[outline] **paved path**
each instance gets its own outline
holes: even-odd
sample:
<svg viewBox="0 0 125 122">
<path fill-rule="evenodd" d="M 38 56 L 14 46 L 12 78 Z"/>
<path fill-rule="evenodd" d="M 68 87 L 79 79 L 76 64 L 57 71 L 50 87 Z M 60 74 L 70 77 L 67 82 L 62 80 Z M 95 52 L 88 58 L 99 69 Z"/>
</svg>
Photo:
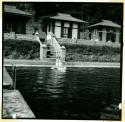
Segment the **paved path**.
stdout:
<svg viewBox="0 0 125 122">
<path fill-rule="evenodd" d="M 14 65 L 21 66 L 28 66 L 32 67 L 30 66 L 39 67 L 50 67 L 56 64 L 55 63 L 54 61 L 42 61 L 42 62 L 38 60 L 15 60 L 5 59 L 4 62 L 4 66 L 10 66 Z M 107 67 L 118 68 L 120 67 L 120 63 L 114 62 L 66 62 L 66 66 L 69 67 Z"/>
<path fill-rule="evenodd" d="M 12 117 L 21 118 L 35 118 L 35 116 L 31 110 L 28 105 L 25 101 L 22 96 L 18 90 L 3 90 L 3 118 L 14 118 Z"/>
<path fill-rule="evenodd" d="M 12 116 L 16 116 L 16 118 L 35 118 L 34 114 L 33 113 L 27 104 L 18 90 L 11 90 L 3 89 L 3 113 L 2 117 L 5 118 L 12 118 Z M 13 82 L 5 67 L 3 69 L 3 86 L 10 86 L 14 83 Z"/>
<path fill-rule="evenodd" d="M 46 65 L 50 65 L 50 66 L 55 64 L 54 61 L 42 61 L 42 62 L 39 60 L 17 60 L 5 59 L 4 62 L 4 66 L 14 65 L 21 66 L 27 65 L 25 66 L 29 65 L 31 66 L 40 65 L 38 66 L 42 65 L 45 66 Z"/>
<path fill-rule="evenodd" d="M 13 84 L 12 80 L 5 67 L 3 69 L 3 86 L 11 86 Z"/>
</svg>

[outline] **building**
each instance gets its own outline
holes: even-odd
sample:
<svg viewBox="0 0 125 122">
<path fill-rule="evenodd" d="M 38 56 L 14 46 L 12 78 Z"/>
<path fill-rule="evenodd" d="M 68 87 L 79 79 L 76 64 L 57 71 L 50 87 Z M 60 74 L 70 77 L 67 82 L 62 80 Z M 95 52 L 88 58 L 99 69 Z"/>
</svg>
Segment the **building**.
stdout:
<svg viewBox="0 0 125 122">
<path fill-rule="evenodd" d="M 6 5 L 4 5 L 3 21 L 4 27 L 3 26 L 4 32 L 5 33 L 10 33 L 12 32 L 16 34 L 31 34 L 35 31 L 34 30 L 32 26 L 32 14 L 25 11 L 20 10 L 14 6 Z"/>
<path fill-rule="evenodd" d="M 80 28 L 81 24 L 86 23 L 88 23 L 84 21 L 79 19 L 75 18 L 68 14 L 59 13 L 55 16 L 49 17 L 48 19 L 50 20 L 47 25 L 47 28 L 46 33 L 50 32 L 54 33 L 57 38 L 76 38 L 76 39 L 80 38 Z"/>
<path fill-rule="evenodd" d="M 86 30 L 89 30 L 89 39 L 96 41 L 111 42 L 115 42 L 119 43 L 120 41 L 120 32 L 121 26 L 109 20 L 102 20 L 101 22 L 91 25 L 86 28 Z"/>
</svg>

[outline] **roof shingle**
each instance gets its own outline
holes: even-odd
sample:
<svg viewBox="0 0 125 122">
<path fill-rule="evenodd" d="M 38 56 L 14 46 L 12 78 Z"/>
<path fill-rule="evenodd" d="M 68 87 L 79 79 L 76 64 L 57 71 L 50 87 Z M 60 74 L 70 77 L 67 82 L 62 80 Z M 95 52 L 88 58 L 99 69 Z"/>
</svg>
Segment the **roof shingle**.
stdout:
<svg viewBox="0 0 125 122">
<path fill-rule="evenodd" d="M 20 15 L 25 16 L 32 16 L 32 14 L 28 13 L 28 12 L 17 9 L 15 6 L 4 5 L 4 13 L 8 13 Z"/>
<path fill-rule="evenodd" d="M 103 21 L 89 26 L 88 25 L 89 29 L 91 27 L 99 26 L 100 25 L 105 26 L 114 27 L 121 28 L 121 26 L 109 20 L 101 20 Z"/>
<path fill-rule="evenodd" d="M 86 23 L 88 22 L 75 18 L 68 14 L 59 13 L 55 16 L 50 17 L 51 19 L 55 19 L 62 20 L 70 21 L 79 22 Z"/>
</svg>

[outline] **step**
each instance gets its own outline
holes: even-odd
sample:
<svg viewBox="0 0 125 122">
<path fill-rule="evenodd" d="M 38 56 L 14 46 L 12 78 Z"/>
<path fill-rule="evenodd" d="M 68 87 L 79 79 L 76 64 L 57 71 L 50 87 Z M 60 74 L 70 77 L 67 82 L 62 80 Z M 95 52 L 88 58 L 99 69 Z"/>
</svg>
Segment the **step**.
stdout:
<svg viewBox="0 0 125 122">
<path fill-rule="evenodd" d="M 47 58 L 55 58 L 56 60 L 56 56 L 54 55 L 48 55 Z"/>
<path fill-rule="evenodd" d="M 45 60 L 49 62 L 55 62 L 56 60 L 56 58 L 46 58 Z"/>
<path fill-rule="evenodd" d="M 56 52 L 55 52 L 49 51 L 51 52 L 47 52 L 47 56 L 51 57 L 55 57 L 56 59 Z"/>
</svg>

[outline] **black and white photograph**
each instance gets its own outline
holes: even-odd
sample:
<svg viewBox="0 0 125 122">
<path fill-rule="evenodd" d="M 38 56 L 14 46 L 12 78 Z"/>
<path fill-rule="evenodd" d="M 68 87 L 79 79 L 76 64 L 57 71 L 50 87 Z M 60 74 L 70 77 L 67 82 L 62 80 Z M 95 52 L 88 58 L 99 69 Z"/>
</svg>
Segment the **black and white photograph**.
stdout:
<svg viewBox="0 0 125 122">
<path fill-rule="evenodd" d="M 110 2 L 66 2 L 63 1 L 57 2 L 21 2 L 3 2 L 2 5 L 2 68 L 3 75 L 2 82 L 2 119 L 20 119 L 63 120 L 116 120 L 120 121 L 122 117 L 122 85 L 123 41 L 123 2 L 116 3 Z"/>
</svg>

